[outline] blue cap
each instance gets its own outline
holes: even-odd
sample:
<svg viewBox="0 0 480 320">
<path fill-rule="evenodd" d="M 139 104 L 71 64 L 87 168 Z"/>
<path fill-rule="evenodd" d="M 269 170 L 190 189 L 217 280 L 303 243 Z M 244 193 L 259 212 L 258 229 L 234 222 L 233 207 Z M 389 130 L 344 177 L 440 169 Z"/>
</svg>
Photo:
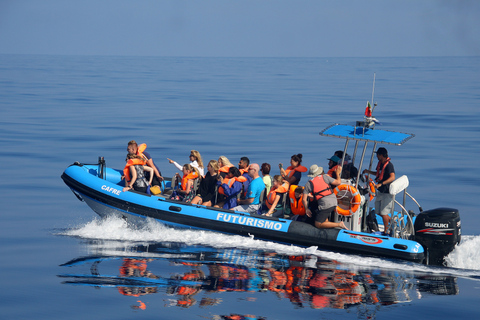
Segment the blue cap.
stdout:
<svg viewBox="0 0 480 320">
<path fill-rule="evenodd" d="M 338 157 L 334 155 L 335 156 L 330 157 L 332 158 L 327 158 L 327 160 L 330 160 L 336 163 L 338 163 L 341 159 Z"/>
</svg>

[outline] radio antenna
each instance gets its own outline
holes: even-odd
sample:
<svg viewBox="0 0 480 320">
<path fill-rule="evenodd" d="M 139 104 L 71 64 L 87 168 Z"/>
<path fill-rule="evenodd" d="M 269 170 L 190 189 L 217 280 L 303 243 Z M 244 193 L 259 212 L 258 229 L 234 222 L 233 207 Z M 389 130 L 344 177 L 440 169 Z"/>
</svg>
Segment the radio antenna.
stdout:
<svg viewBox="0 0 480 320">
<path fill-rule="evenodd" d="M 371 99 L 373 106 L 372 114 L 373 114 L 373 110 L 374 111 L 377 104 L 375 103 L 374 102 L 374 97 L 375 83 L 376 73 L 374 73 L 373 85 L 372 92 L 372 101 Z"/>
</svg>

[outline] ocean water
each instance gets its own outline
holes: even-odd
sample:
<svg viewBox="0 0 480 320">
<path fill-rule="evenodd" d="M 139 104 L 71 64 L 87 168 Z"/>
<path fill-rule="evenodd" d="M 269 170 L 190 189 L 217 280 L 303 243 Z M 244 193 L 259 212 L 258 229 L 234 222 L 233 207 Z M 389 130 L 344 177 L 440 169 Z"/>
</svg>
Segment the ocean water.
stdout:
<svg viewBox="0 0 480 320">
<path fill-rule="evenodd" d="M 359 319 L 422 317 L 450 318 L 458 315 L 477 316 L 480 296 L 480 218 L 478 214 L 480 141 L 480 57 L 395 58 L 185 58 L 0 55 L 0 140 L 3 152 L 0 158 L 3 177 L 0 187 L 0 236 L 1 272 L 0 315 L 6 319 L 108 319 L 290 319 L 294 318 Z M 362 119 L 366 101 L 371 100 L 374 72 L 376 76 L 374 98 L 378 105 L 373 113 L 384 129 L 412 133 L 416 136 L 402 146 L 387 146 L 398 175 L 408 175 L 410 182 L 409 191 L 425 209 L 451 207 L 459 209 L 462 221 L 462 242 L 449 257 L 449 267 L 431 267 L 390 260 L 334 253 L 206 232 L 169 229 L 154 221 L 136 228 L 114 219 L 100 220 L 87 206 L 76 199 L 59 177 L 64 169 L 73 162 L 95 163 L 100 155 L 105 157 L 108 166 L 121 168 L 124 163 L 127 142 L 133 139 L 146 144 L 164 176 L 172 176 L 176 171 L 166 158 L 186 163 L 191 149 L 199 150 L 205 162 L 224 154 L 235 164 L 243 155 L 255 162 L 272 164 L 272 174 L 278 174 L 277 163 L 287 164 L 292 154 L 302 153 L 304 166 L 315 164 L 326 167 L 328 157 L 343 147 L 343 141 L 319 136 L 318 132 L 333 123 L 351 124 Z"/>
</svg>

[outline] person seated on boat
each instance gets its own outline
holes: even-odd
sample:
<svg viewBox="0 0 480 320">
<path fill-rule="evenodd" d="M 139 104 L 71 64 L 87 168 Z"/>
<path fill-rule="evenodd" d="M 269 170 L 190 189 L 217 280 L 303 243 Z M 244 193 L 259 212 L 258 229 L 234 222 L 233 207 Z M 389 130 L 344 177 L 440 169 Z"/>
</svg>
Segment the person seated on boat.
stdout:
<svg viewBox="0 0 480 320">
<path fill-rule="evenodd" d="M 125 187 L 123 188 L 123 192 L 134 189 L 133 190 L 145 193 L 147 193 L 148 187 L 152 184 L 152 180 L 154 175 L 153 170 L 151 167 L 145 165 L 146 161 L 142 157 L 132 153 L 128 153 L 126 159 L 127 163 L 123 171 L 124 175 L 121 177 L 125 179 Z M 151 173 L 148 182 L 145 176 L 145 171 L 149 172 Z"/>
<path fill-rule="evenodd" d="M 302 175 L 303 172 L 307 172 L 308 170 L 307 168 L 301 165 L 303 155 L 301 154 L 296 154 L 291 157 L 290 164 L 290 166 L 285 169 L 284 170 L 283 165 L 281 162 L 279 165 L 280 172 L 282 177 L 291 185 L 298 185 L 301 179 Z"/>
<path fill-rule="evenodd" d="M 164 179 L 161 174 L 160 170 L 159 170 L 149 152 L 145 151 L 147 147 L 146 143 L 139 146 L 135 140 L 128 141 L 127 149 L 128 153 L 136 154 L 140 156 L 146 160 L 146 164 L 153 169 L 153 174 L 154 174 L 152 182 L 152 186 L 161 186 L 161 183 Z M 149 172 L 148 170 L 146 176 L 149 180 Z"/>
<path fill-rule="evenodd" d="M 204 175 L 204 168 L 202 159 L 200 154 L 199 151 L 195 150 L 191 150 L 189 157 L 190 161 L 190 165 L 191 165 L 196 168 L 199 173 L 203 178 Z M 167 159 L 170 164 L 174 164 L 179 170 L 182 170 L 182 166 L 176 162 L 168 158 Z"/>
<path fill-rule="evenodd" d="M 186 202 L 190 202 L 195 196 L 194 183 L 199 176 L 197 169 L 189 164 L 185 164 L 182 169 L 183 175 L 181 179 L 181 183 L 179 188 L 174 191 L 170 199 L 174 200 L 178 200 Z M 176 173 L 176 177 L 180 177 L 179 173 Z"/>
<path fill-rule="evenodd" d="M 207 166 L 207 172 L 205 176 L 201 181 L 196 195 L 191 203 L 194 204 L 199 204 L 207 206 L 212 206 L 215 204 L 217 179 L 218 172 L 219 168 L 218 164 L 216 160 L 210 160 Z"/>
<path fill-rule="evenodd" d="M 246 179 L 247 180 L 242 183 L 243 184 L 242 191 L 240 195 L 240 199 L 245 199 L 248 188 L 248 186 L 252 179 L 249 175 L 248 173 L 248 169 L 250 164 L 250 161 L 248 157 L 243 157 L 239 160 L 238 167 L 240 172 L 242 176 L 246 178 Z"/>
<path fill-rule="evenodd" d="M 341 184 L 341 179 L 340 177 L 342 168 L 339 165 L 336 170 L 336 180 L 324 173 L 323 168 L 313 164 L 309 170 L 308 177 L 311 178 L 304 187 L 303 198 L 303 203 L 307 217 L 313 217 L 315 227 L 320 228 L 335 228 L 337 227 L 347 229 L 343 221 L 337 223 L 329 221 L 330 217 L 334 213 L 337 206 L 337 199 L 332 189 Z"/>
<path fill-rule="evenodd" d="M 263 163 L 261 166 L 261 172 L 263 177 L 262 179 L 266 187 L 266 189 L 265 189 L 267 196 L 270 191 L 272 184 L 272 178 L 269 173 L 270 173 L 271 167 L 269 163 Z"/>
<path fill-rule="evenodd" d="M 233 166 L 227 157 L 222 155 L 223 156 L 220 156 L 218 160 L 219 170 L 219 175 L 221 176 L 221 180 L 222 179 L 224 179 L 228 173 L 230 167 L 234 167 Z M 220 202 L 224 202 L 224 200 L 225 196 L 223 194 L 219 194 L 217 191 L 217 203 Z M 216 177 L 219 179 L 220 177 Z"/>
<path fill-rule="evenodd" d="M 240 211 L 257 214 L 261 213 L 260 209 L 261 209 L 260 197 L 265 188 L 265 185 L 262 179 L 259 175 L 260 168 L 257 163 L 252 163 L 249 167 L 248 173 L 252 179 L 247 191 L 247 198 L 245 199 L 238 200 L 238 205 L 231 210 Z"/>
<path fill-rule="evenodd" d="M 219 157 L 218 162 L 219 168 L 219 172 L 223 179 L 226 176 L 230 167 L 233 167 L 233 165 L 229 160 L 227 157 L 222 155 L 222 156 Z"/>
<path fill-rule="evenodd" d="M 394 198 L 389 192 L 389 186 L 395 179 L 395 171 L 387 150 L 385 147 L 379 147 L 376 152 L 378 161 L 376 171 L 372 171 L 365 169 L 362 174 L 368 173 L 376 176 L 375 181 L 376 182 L 375 187 L 378 191 L 376 194 L 375 207 L 375 212 L 383 218 L 385 233 L 388 229 L 391 218 L 388 215 L 392 213 L 394 205 Z"/>
<path fill-rule="evenodd" d="M 338 167 L 340 167 L 339 162 L 341 162 L 341 160 L 337 155 L 336 157 L 335 155 L 331 157 L 326 160 L 329 160 L 328 165 L 329 169 L 327 173 L 327 175 L 335 179 L 337 179 L 336 172 Z"/>
<path fill-rule="evenodd" d="M 349 154 L 345 154 L 345 158 L 343 163 L 342 174 L 342 179 L 356 179 L 358 174 L 358 169 L 353 165 L 351 156 Z M 338 163 L 340 165 L 341 161 L 344 152 L 340 150 L 337 150 L 334 154 L 334 156 L 336 156 L 340 159 Z"/>
<path fill-rule="evenodd" d="M 266 207 L 267 205 L 268 211 L 264 214 L 267 216 L 279 217 L 283 217 L 284 213 L 283 206 L 281 200 L 286 193 L 287 193 L 289 189 L 289 185 L 287 181 L 285 181 L 283 177 L 279 175 L 275 175 L 273 178 L 273 185 L 265 201 Z"/>
<path fill-rule="evenodd" d="M 242 176 L 238 168 L 231 166 L 225 178 L 222 179 L 221 175 L 217 175 L 217 180 L 216 184 L 218 185 L 219 201 L 214 207 L 221 207 L 224 209 L 230 209 L 237 206 L 237 199 L 242 189 L 242 183 L 247 179 Z"/>
<path fill-rule="evenodd" d="M 292 220 L 305 222 L 313 224 L 313 220 L 306 215 L 306 211 L 305 207 L 303 203 L 303 197 L 304 187 L 300 186 L 293 185 L 289 187 L 289 201 L 290 209 L 293 215 L 291 218 Z M 311 194 L 308 195 L 311 196 Z M 322 170 L 323 172 L 323 167 Z"/>
</svg>

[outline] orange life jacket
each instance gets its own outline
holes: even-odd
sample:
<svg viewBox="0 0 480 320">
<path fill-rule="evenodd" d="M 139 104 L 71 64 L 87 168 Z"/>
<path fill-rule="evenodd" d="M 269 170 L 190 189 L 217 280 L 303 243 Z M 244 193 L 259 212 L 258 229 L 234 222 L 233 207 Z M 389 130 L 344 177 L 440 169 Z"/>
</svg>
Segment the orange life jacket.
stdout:
<svg viewBox="0 0 480 320">
<path fill-rule="evenodd" d="M 238 176 L 240 177 L 234 177 L 231 179 L 229 179 L 226 177 L 223 179 L 222 184 L 226 184 L 230 187 L 232 187 L 233 183 L 236 181 L 242 183 L 248 180 L 243 176 Z M 218 189 L 218 193 L 225 195 L 224 190 L 224 189 L 221 185 Z"/>
<path fill-rule="evenodd" d="M 190 180 L 198 178 L 198 175 L 196 171 L 194 171 L 186 175 L 183 175 L 181 183 L 181 187 L 183 191 L 185 191 L 187 187 L 187 183 L 189 179 Z"/>
<path fill-rule="evenodd" d="M 303 193 L 299 199 L 296 199 L 295 194 L 295 189 L 299 186 L 295 185 L 291 185 L 290 188 L 289 192 L 290 204 L 291 210 L 294 215 L 305 215 L 306 213 L 306 209 L 303 204 Z"/>
<path fill-rule="evenodd" d="M 226 165 L 222 167 L 219 169 L 219 173 L 220 172 L 228 173 L 230 167 L 234 166 L 232 165 Z"/>
<path fill-rule="evenodd" d="M 295 172 L 299 172 L 304 173 L 302 172 L 307 172 L 308 170 L 307 168 L 301 165 L 298 166 L 294 168 L 291 166 L 287 167 L 286 171 L 285 169 L 286 177 L 288 179 L 293 176 Z"/>
<path fill-rule="evenodd" d="M 269 209 L 270 209 L 273 204 L 277 193 L 287 193 L 289 185 L 287 181 L 280 186 L 274 189 L 273 186 L 269 193 L 266 200 L 266 204 Z"/>
<path fill-rule="evenodd" d="M 126 164 L 126 165 L 123 170 L 124 176 L 125 176 L 126 182 L 130 182 L 131 178 L 130 175 L 130 168 L 128 167 L 135 165 L 142 165 L 142 166 L 146 164 L 146 161 L 141 159 L 129 159 Z"/>
<path fill-rule="evenodd" d="M 339 165 L 338 164 L 336 165 L 330 169 L 328 170 L 327 175 L 331 177 L 333 177 L 333 174 L 336 170 Z"/>
<path fill-rule="evenodd" d="M 146 156 L 143 153 L 147 147 L 148 146 L 144 143 L 142 144 L 140 144 L 137 149 L 137 153 L 136 154 L 142 157 L 146 161 L 148 160 Z"/>
<path fill-rule="evenodd" d="M 378 163 L 376 169 L 376 179 L 377 183 L 379 183 L 383 181 L 384 176 L 384 172 L 386 167 L 390 162 L 392 160 L 388 156 L 384 164 L 382 165 L 380 161 Z"/>
<path fill-rule="evenodd" d="M 329 184 L 327 184 L 324 180 L 323 175 L 319 175 L 309 181 L 312 185 L 312 193 L 314 197 L 317 201 L 320 199 L 333 193 L 332 189 Z"/>
</svg>

